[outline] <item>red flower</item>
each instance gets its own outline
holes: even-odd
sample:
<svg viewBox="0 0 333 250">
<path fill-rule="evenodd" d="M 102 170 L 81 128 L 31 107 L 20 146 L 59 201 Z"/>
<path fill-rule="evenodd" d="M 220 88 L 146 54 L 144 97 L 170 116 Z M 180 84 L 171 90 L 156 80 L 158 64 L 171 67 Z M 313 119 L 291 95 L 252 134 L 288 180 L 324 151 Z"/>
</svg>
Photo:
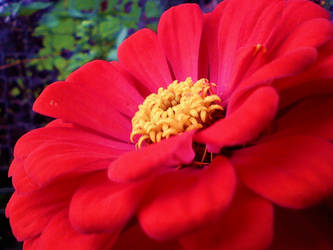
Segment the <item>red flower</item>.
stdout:
<svg viewBox="0 0 333 250">
<path fill-rule="evenodd" d="M 224 0 L 212 13 L 202 14 L 198 6 L 190 4 L 180 5 L 165 12 L 161 18 L 157 34 L 147 29 L 140 30 L 126 40 L 118 49 L 119 62 L 94 61 L 85 65 L 70 75 L 65 82 L 57 82 L 47 87 L 34 104 L 35 111 L 58 119 L 43 128 L 34 130 L 18 140 L 10 170 L 15 190 L 6 210 L 16 239 L 24 242 L 24 249 L 131 249 L 263 249 L 272 244 L 273 249 L 327 249 L 332 246 L 326 236 L 327 221 L 312 210 L 297 213 L 288 209 L 301 209 L 318 204 L 333 193 L 333 121 L 333 88 L 332 73 L 333 57 L 332 26 L 327 12 L 313 3 L 304 0 L 257 0 Z M 137 143 L 138 150 L 130 140 L 130 134 Z M 318 231 L 317 226 L 326 228 L 325 233 Z M 205 78 L 194 85 L 188 77 L 194 81 Z M 174 79 L 180 81 L 170 87 Z"/>
</svg>

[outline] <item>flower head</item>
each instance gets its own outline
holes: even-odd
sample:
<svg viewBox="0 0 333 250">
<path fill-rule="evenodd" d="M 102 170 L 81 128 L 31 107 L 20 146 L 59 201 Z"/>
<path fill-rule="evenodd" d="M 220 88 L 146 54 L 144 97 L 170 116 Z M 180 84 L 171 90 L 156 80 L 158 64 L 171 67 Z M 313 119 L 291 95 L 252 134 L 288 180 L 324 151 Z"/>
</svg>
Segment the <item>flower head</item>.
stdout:
<svg viewBox="0 0 333 250">
<path fill-rule="evenodd" d="M 203 14 L 197 5 L 185 4 L 169 9 L 162 16 L 156 33 L 148 29 L 138 31 L 123 42 L 118 51 L 119 62 L 92 61 L 74 72 L 64 81 L 53 83 L 45 89 L 34 105 L 34 111 L 57 119 L 44 127 L 27 133 L 17 142 L 10 170 L 15 190 L 6 210 L 16 239 L 24 242 L 25 249 L 263 249 L 267 248 L 286 249 L 286 245 L 301 249 L 308 234 L 315 238 L 304 246 L 315 248 L 330 246 L 329 238 L 312 228 L 292 226 L 300 233 L 289 239 L 282 228 L 296 216 L 296 223 L 303 225 L 310 216 L 294 215 L 288 209 L 301 209 L 318 204 L 333 193 L 333 108 L 333 85 L 331 68 L 333 63 L 332 25 L 327 12 L 313 3 L 303 0 L 257 0 L 225 0 L 211 13 Z"/>
</svg>

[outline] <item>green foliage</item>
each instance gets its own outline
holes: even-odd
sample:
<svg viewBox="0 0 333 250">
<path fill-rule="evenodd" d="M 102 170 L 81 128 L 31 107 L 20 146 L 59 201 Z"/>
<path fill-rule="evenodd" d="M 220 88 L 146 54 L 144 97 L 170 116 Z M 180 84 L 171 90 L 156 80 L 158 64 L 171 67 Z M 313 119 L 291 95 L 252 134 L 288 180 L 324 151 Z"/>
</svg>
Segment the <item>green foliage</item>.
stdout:
<svg viewBox="0 0 333 250">
<path fill-rule="evenodd" d="M 39 51 L 38 58 L 41 60 L 33 60 L 28 64 L 36 66 L 38 70 L 50 70 L 57 69 L 59 73 L 58 79 L 64 79 L 73 71 L 85 63 L 94 59 L 117 60 L 117 48 L 121 43 L 129 34 L 129 29 L 137 29 L 143 12 L 147 18 L 154 18 L 157 20 L 162 11 L 158 0 L 148 0 L 144 8 L 139 7 L 139 0 L 125 0 L 121 1 L 117 0 L 59 0 L 48 13 L 44 14 L 38 26 L 35 30 L 34 35 L 43 37 L 43 48 Z M 156 27 L 156 21 L 148 25 L 153 28 Z"/>
<path fill-rule="evenodd" d="M 0 9 L 0 16 L 4 16 L 15 15 L 28 16 L 39 10 L 45 9 L 46 8 L 52 5 L 52 3 L 42 2 L 32 2 L 27 5 L 25 5 L 21 2 L 16 2 L 18 3 L 11 3 L 4 5 L 4 7 Z"/>
<path fill-rule="evenodd" d="M 155 0 L 150 0 L 146 2 L 145 9 L 145 13 L 148 18 L 152 18 L 160 15 L 161 13 L 158 11 L 160 10 L 159 6 L 159 2 L 158 2 Z"/>
</svg>

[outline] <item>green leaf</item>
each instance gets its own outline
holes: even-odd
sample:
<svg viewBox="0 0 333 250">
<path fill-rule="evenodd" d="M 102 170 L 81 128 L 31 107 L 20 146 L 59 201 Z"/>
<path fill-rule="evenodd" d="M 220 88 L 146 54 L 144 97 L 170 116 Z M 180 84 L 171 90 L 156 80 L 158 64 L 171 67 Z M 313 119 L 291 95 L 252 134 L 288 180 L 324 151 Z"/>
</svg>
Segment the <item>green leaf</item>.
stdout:
<svg viewBox="0 0 333 250">
<path fill-rule="evenodd" d="M 17 84 L 18 84 L 20 88 L 24 88 L 24 84 L 21 78 L 18 78 L 17 80 Z"/>
<path fill-rule="evenodd" d="M 50 47 L 48 46 L 44 48 L 39 51 L 39 54 L 41 57 L 48 56 L 52 55 L 52 52 Z"/>
<path fill-rule="evenodd" d="M 53 58 L 45 58 L 45 59 L 40 61 L 43 63 L 39 65 L 42 65 L 42 70 L 53 70 L 53 65 L 54 67 L 53 62 Z"/>
<path fill-rule="evenodd" d="M 111 17 L 107 17 L 106 20 L 102 21 L 99 26 L 97 30 L 98 34 L 100 35 L 102 39 L 110 38 L 112 36 L 117 32 L 118 32 L 120 28 L 120 24 L 119 19 L 115 18 L 110 16 Z"/>
<path fill-rule="evenodd" d="M 74 47 L 75 41 L 73 36 L 71 35 L 57 35 L 53 36 L 53 44 L 54 48 L 58 50 L 65 49 L 71 50 L 75 48 Z"/>
<path fill-rule="evenodd" d="M 97 4 L 98 6 L 100 1 L 92 0 L 69 0 L 70 4 L 70 8 L 72 9 L 76 9 L 81 11 L 84 10 L 86 11 L 93 10 L 96 4 Z"/>
<path fill-rule="evenodd" d="M 28 16 L 39 10 L 45 9 L 46 8 L 52 5 L 52 3 L 44 2 L 32 2 L 26 5 L 22 5 L 19 11 L 19 15 L 23 15 Z"/>
<path fill-rule="evenodd" d="M 116 39 L 116 43 L 115 43 L 117 47 L 124 41 L 128 34 L 128 29 L 124 27 L 123 27 L 118 34 Z"/>
<path fill-rule="evenodd" d="M 75 23 L 73 19 L 69 18 L 65 18 L 61 19 L 57 26 L 53 27 L 52 30 L 53 33 L 63 34 L 67 34 L 70 35 L 74 33 L 75 25 Z"/>
<path fill-rule="evenodd" d="M 69 16 L 75 18 L 84 18 L 85 16 L 85 14 L 75 9 L 69 9 L 68 12 Z"/>
<path fill-rule="evenodd" d="M 38 70 L 52 70 L 56 69 L 59 73 L 59 79 L 63 79 L 74 70 L 81 66 L 87 62 L 97 58 L 112 60 L 117 60 L 117 48 L 128 35 L 128 29 L 132 28 L 136 29 L 142 9 L 138 4 L 140 0 L 108 0 L 108 9 L 100 13 L 100 4 L 102 0 L 59 0 L 49 13 L 44 15 L 35 31 L 35 35 L 43 36 L 43 42 L 44 48 L 40 50 L 38 55 L 42 60 L 35 60 L 32 64 L 36 65 Z M 148 12 L 148 17 L 159 16 L 159 5 L 152 0 L 148 0 L 145 11 Z M 61 56 L 63 48 L 73 53 L 70 58 L 66 59 Z M 123 7 L 130 2 L 132 3 L 130 13 L 125 13 Z M 157 25 L 154 22 L 151 26 Z"/>
<path fill-rule="evenodd" d="M 67 65 L 67 63 L 66 59 L 62 58 L 64 57 L 58 56 L 57 56 L 54 61 L 54 64 L 56 68 L 60 71 L 64 71 Z"/>
<path fill-rule="evenodd" d="M 34 35 L 37 36 L 41 36 L 48 33 L 48 29 L 45 25 L 41 25 L 37 27 L 34 31 Z"/>
<path fill-rule="evenodd" d="M 159 17 L 161 14 L 162 10 L 158 3 L 156 1 L 152 0 L 148 1 L 147 0 L 145 7 L 145 13 L 148 18 Z"/>
<path fill-rule="evenodd" d="M 148 28 L 155 31 L 157 30 L 157 23 L 151 23 L 147 25 Z"/>
<path fill-rule="evenodd" d="M 21 94 L 19 93 L 21 92 L 19 88 L 15 87 L 11 90 L 10 94 L 15 97 Z"/>
<path fill-rule="evenodd" d="M 118 59 L 117 54 L 117 49 L 113 48 L 109 51 L 109 52 L 106 59 L 110 61 L 116 61 Z"/>
<path fill-rule="evenodd" d="M 0 16 L 10 16 L 8 15 L 16 16 L 14 15 L 28 16 L 39 10 L 45 9 L 53 4 L 52 2 L 32 2 L 25 4 L 21 4 L 25 2 L 23 1 L 16 3 L 11 3 L 6 5 L 2 8 L 0 12 Z"/>
<path fill-rule="evenodd" d="M 51 11 L 51 13 L 44 15 L 43 16 L 40 21 L 39 23 L 47 28 L 52 28 L 57 26 L 58 24 L 59 26 L 59 21 L 56 15 L 54 15 Z"/>
<path fill-rule="evenodd" d="M 30 2 L 26 7 L 30 8 L 31 9 L 39 10 L 44 9 L 52 5 L 52 2 Z"/>
</svg>

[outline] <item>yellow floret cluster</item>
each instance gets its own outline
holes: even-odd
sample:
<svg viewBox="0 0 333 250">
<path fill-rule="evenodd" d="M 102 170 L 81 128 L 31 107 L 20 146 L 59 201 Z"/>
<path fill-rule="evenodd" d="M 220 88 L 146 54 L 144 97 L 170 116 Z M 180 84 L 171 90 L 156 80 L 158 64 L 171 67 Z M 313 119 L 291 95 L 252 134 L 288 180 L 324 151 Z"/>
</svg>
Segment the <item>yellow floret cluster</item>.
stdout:
<svg viewBox="0 0 333 250">
<path fill-rule="evenodd" d="M 184 82 L 173 81 L 166 89 L 159 88 L 157 94 L 150 94 L 140 106 L 132 120 L 132 130 L 130 138 L 133 143 L 135 135 L 140 135 L 136 145 L 140 148 L 143 142 L 154 143 L 174 135 L 187 131 L 201 128 L 212 119 L 211 114 L 217 110 L 223 110 L 222 106 L 218 104 L 222 101 L 217 95 L 213 94 L 212 88 L 216 84 L 209 83 L 207 79 L 201 79 L 194 83 L 191 78 L 187 78 Z"/>
</svg>

